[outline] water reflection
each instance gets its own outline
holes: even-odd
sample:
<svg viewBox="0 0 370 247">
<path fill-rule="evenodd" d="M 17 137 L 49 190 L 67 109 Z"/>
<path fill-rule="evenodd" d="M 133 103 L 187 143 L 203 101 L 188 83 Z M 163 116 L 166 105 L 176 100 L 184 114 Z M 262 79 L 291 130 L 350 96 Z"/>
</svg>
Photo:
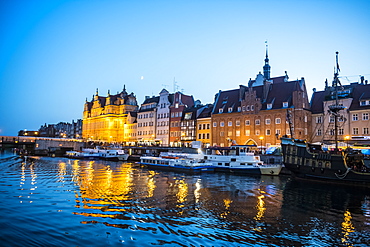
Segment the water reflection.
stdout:
<svg viewBox="0 0 370 247">
<path fill-rule="evenodd" d="M 36 232 L 47 232 L 54 229 L 57 225 L 65 232 L 71 227 L 71 222 L 78 222 L 74 226 L 75 233 L 85 230 L 91 234 L 75 237 L 87 241 L 108 233 L 111 237 L 133 246 L 149 245 L 192 246 L 241 246 L 245 245 L 274 246 L 366 246 L 370 239 L 370 191 L 361 189 L 334 185 L 309 183 L 292 180 L 287 177 L 261 177 L 239 176 L 221 173 L 193 175 L 144 169 L 129 163 L 42 158 L 13 165 L 5 164 L 0 185 L 1 193 L 10 201 L 3 210 L 13 207 L 13 199 L 18 206 L 27 204 L 30 217 L 25 219 L 39 225 Z M 44 208 L 52 217 L 33 219 Z M 11 222 L 18 218 L 17 207 L 11 208 L 17 215 L 8 216 Z M 57 213 L 64 213 L 62 219 Z M 17 232 L 27 231 L 25 227 Z M 58 224 L 50 224 L 56 219 Z M 55 241 L 49 245 L 59 245 Z M 79 245 L 77 241 L 69 245 Z M 49 225 L 49 229 L 41 228 Z M 14 175 L 14 185 L 11 179 Z M 71 233 L 68 238 L 74 238 Z M 12 186 L 18 189 L 11 190 Z M 64 219 L 70 217 L 69 221 Z"/>
</svg>

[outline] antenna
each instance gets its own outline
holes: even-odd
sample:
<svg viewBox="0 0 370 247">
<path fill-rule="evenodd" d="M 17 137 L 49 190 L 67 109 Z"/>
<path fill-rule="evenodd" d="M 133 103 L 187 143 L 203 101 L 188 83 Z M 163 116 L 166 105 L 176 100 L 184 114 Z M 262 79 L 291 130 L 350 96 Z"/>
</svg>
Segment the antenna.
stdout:
<svg viewBox="0 0 370 247">
<path fill-rule="evenodd" d="M 177 83 L 174 76 L 173 86 L 174 88 L 174 92 L 178 92 L 177 91 L 179 87 L 177 84 L 178 82 Z"/>
</svg>

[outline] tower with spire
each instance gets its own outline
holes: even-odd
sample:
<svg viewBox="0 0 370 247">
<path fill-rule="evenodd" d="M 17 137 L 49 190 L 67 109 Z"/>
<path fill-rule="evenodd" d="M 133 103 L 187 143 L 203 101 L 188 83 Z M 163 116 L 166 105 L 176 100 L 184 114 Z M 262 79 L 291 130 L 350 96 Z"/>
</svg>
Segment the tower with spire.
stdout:
<svg viewBox="0 0 370 247">
<path fill-rule="evenodd" d="M 270 74 L 271 66 L 269 65 L 268 50 L 268 45 L 266 40 L 265 44 L 266 42 L 266 56 L 264 62 L 265 60 L 265 65 L 263 67 L 263 74 L 266 80 L 269 80 L 270 78 Z"/>
</svg>

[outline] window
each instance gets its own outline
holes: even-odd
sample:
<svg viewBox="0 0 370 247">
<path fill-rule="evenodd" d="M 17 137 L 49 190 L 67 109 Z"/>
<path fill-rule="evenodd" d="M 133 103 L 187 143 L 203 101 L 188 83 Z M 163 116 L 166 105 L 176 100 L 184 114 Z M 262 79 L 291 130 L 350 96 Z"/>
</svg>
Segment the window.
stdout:
<svg viewBox="0 0 370 247">
<path fill-rule="evenodd" d="M 236 120 L 236 126 L 240 126 L 240 120 Z"/>
<path fill-rule="evenodd" d="M 288 102 L 283 102 L 283 107 L 288 107 Z"/>
<path fill-rule="evenodd" d="M 330 129 L 329 131 L 329 135 L 334 135 L 335 134 L 334 131 L 335 133 L 334 129 Z"/>
<path fill-rule="evenodd" d="M 365 127 L 367 128 L 363 128 L 363 134 L 367 134 L 365 135 L 369 134 L 369 128 Z"/>
<path fill-rule="evenodd" d="M 233 109 L 231 108 L 233 107 L 229 107 L 228 110 L 229 113 L 231 113 Z"/>
<path fill-rule="evenodd" d="M 270 129 L 266 129 L 266 135 L 271 135 L 271 130 Z"/>
<path fill-rule="evenodd" d="M 276 134 L 279 135 L 281 134 L 281 130 L 280 129 L 276 129 Z"/>
<path fill-rule="evenodd" d="M 317 136 L 321 136 L 322 134 L 322 130 L 320 129 L 318 129 L 316 134 Z"/>
<path fill-rule="evenodd" d="M 272 109 L 272 104 L 270 103 L 271 104 L 267 104 L 267 109 Z"/>
<path fill-rule="evenodd" d="M 236 130 L 236 136 L 240 136 L 240 130 Z"/>
<path fill-rule="evenodd" d="M 201 134 L 198 134 L 198 139 L 202 139 L 201 136 Z"/>
<path fill-rule="evenodd" d="M 280 118 L 276 118 L 275 121 L 276 124 L 280 124 L 281 123 L 281 119 Z"/>
<path fill-rule="evenodd" d="M 228 131 L 228 136 L 232 136 L 232 131 Z"/>
<path fill-rule="evenodd" d="M 270 119 L 265 119 L 265 124 L 268 125 L 272 122 L 271 121 Z"/>
<path fill-rule="evenodd" d="M 358 121 L 358 114 L 352 114 L 352 120 L 354 121 Z"/>
<path fill-rule="evenodd" d="M 246 136 L 250 136 L 250 130 L 245 130 L 245 134 Z"/>
<path fill-rule="evenodd" d="M 222 131 L 220 131 L 220 135 L 221 137 L 224 136 L 224 132 Z"/>
<path fill-rule="evenodd" d="M 250 107 L 249 104 L 246 108 L 247 111 L 250 111 Z"/>
<path fill-rule="evenodd" d="M 318 116 L 317 118 L 316 116 L 316 123 L 322 123 L 322 116 Z"/>
<path fill-rule="evenodd" d="M 219 108 L 219 113 L 223 113 L 223 108 Z"/>
<path fill-rule="evenodd" d="M 242 106 L 242 110 L 244 113 L 245 110 L 245 106 Z"/>
<path fill-rule="evenodd" d="M 260 125 L 260 120 L 258 119 L 255 120 L 255 125 Z"/>
<path fill-rule="evenodd" d="M 254 105 L 251 105 L 251 111 L 254 111 Z"/>
<path fill-rule="evenodd" d="M 260 131 L 259 130 L 255 130 L 255 135 L 260 135 Z"/>
<path fill-rule="evenodd" d="M 345 129 L 341 128 L 339 129 L 338 130 L 338 134 L 340 135 L 344 135 L 344 130 Z"/>
<path fill-rule="evenodd" d="M 224 127 L 224 122 L 222 122 L 224 121 L 220 122 L 220 127 Z"/>
<path fill-rule="evenodd" d="M 232 121 L 228 121 L 228 126 L 232 126 Z"/>
<path fill-rule="evenodd" d="M 362 116 L 362 120 L 369 120 L 369 113 L 363 113 Z"/>
<path fill-rule="evenodd" d="M 334 116 L 330 116 L 329 122 L 333 123 L 335 121 L 335 117 Z"/>
<path fill-rule="evenodd" d="M 241 107 L 238 107 L 237 110 L 239 112 L 241 112 Z"/>
<path fill-rule="evenodd" d="M 357 127 L 355 128 L 353 128 L 353 135 L 358 135 L 359 132 Z"/>
<path fill-rule="evenodd" d="M 245 125 L 249 126 L 250 124 L 250 120 L 246 120 L 245 123 Z"/>
<path fill-rule="evenodd" d="M 217 122 L 213 122 L 213 127 L 217 127 Z"/>
</svg>

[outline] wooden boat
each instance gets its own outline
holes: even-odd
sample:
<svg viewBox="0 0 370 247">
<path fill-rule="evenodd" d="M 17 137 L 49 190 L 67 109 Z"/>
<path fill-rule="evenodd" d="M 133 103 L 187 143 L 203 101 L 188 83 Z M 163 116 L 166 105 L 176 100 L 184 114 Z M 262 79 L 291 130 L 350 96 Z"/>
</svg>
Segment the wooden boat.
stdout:
<svg viewBox="0 0 370 247">
<path fill-rule="evenodd" d="M 341 87 L 338 77 L 339 72 L 338 63 L 338 51 L 336 54 L 337 64 L 337 68 L 334 75 L 333 86 L 335 89 L 335 100 L 334 104 L 329 106 L 329 111 L 331 116 L 334 120 L 334 137 L 335 149 L 324 151 L 321 144 L 312 144 L 304 140 L 300 140 L 285 137 L 281 138 L 282 144 L 283 162 L 286 168 L 290 170 L 296 177 L 311 179 L 318 179 L 324 181 L 328 181 L 347 182 L 345 183 L 354 182 L 365 183 L 370 185 L 370 167 L 369 160 L 360 150 L 356 150 L 349 148 L 342 150 L 338 148 L 338 122 L 339 112 L 345 108 L 339 103 L 338 96 L 338 87 Z"/>
</svg>

